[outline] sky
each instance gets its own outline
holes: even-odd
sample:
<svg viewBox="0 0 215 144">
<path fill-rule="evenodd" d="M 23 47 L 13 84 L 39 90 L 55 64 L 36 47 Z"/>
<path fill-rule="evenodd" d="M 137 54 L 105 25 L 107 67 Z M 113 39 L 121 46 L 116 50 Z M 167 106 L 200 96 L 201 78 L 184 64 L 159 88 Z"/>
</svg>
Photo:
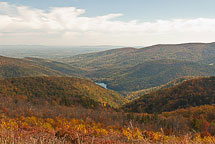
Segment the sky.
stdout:
<svg viewBox="0 0 215 144">
<path fill-rule="evenodd" d="M 147 46 L 157 44 L 166 44 L 194 42 L 215 42 L 215 0 L 0 0 L 0 45 L 37 45 L 70 46 L 85 46 L 104 45 L 127 46 Z"/>
</svg>

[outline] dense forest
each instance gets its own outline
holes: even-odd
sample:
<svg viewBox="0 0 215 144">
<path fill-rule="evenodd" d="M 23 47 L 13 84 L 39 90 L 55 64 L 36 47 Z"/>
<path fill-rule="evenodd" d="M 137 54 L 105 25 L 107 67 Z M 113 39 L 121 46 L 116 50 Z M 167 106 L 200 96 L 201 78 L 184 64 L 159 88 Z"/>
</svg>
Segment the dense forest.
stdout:
<svg viewBox="0 0 215 144">
<path fill-rule="evenodd" d="M 25 58 L 21 59 L 4 57 L 0 56 L 0 78 L 7 78 L 20 77 L 39 76 L 77 76 L 84 72 L 84 71 L 74 67 L 67 64 L 62 63 L 49 60 L 33 58 Z"/>
<path fill-rule="evenodd" d="M 61 61 L 76 67 L 87 70 L 88 72 L 82 75 L 82 76 L 98 81 L 106 83 L 109 88 L 119 92 L 127 91 L 135 91 L 159 86 L 164 84 L 172 80 L 186 76 L 214 76 L 215 62 L 214 52 L 215 50 L 215 43 L 185 43 L 187 44 L 165 45 L 157 45 L 136 49 L 138 48 L 128 48 L 114 49 L 100 52 L 78 55 L 70 57 L 64 58 L 63 57 Z"/>
<path fill-rule="evenodd" d="M 211 77 L 207 78 L 200 78 L 188 80 L 182 83 L 172 87 L 159 90 L 142 96 L 138 99 L 135 100 L 130 103 L 127 104 L 122 108 L 127 111 L 137 112 L 156 113 L 160 113 L 162 112 L 175 110 L 181 108 L 185 108 L 193 106 L 198 106 L 207 104 L 211 104 L 211 105 L 215 103 L 215 77 Z"/>
<path fill-rule="evenodd" d="M 72 65 L 81 67 L 85 68 L 94 69 L 113 68 L 120 67 L 118 68 L 126 67 L 126 68 L 139 64 L 149 61 L 159 60 L 166 59 L 183 60 L 208 64 L 214 63 L 215 57 L 214 58 L 215 43 L 186 43 L 184 44 L 166 44 L 168 45 L 163 44 L 155 45 L 138 49 L 136 48 L 125 48 L 109 50 L 100 52 L 85 54 L 78 55 L 70 57 L 64 58 L 63 57 L 61 61 L 72 64 Z"/>
<path fill-rule="evenodd" d="M 146 89 L 142 89 L 137 91 L 125 92 L 121 94 L 125 95 L 125 98 L 131 101 L 140 97 L 145 94 L 148 94 L 154 91 L 160 90 L 165 88 L 169 88 L 177 85 L 185 81 L 192 79 L 198 78 L 199 77 L 191 76 L 187 76 L 179 78 L 178 78 L 171 81 L 163 85 L 157 86 L 158 87 L 153 87 Z"/>
<path fill-rule="evenodd" d="M 149 89 L 153 87 L 158 87 L 167 83 L 173 80 L 184 77 L 193 76 L 215 76 L 215 66 L 203 64 L 195 62 L 176 60 L 165 59 L 161 60 L 150 61 L 135 65 L 128 68 L 125 66 L 109 68 L 109 66 L 95 71 L 93 71 L 87 68 L 80 68 L 71 64 L 66 64 L 59 62 L 44 59 L 34 58 L 14 59 L 16 58 L 0 57 L 1 61 L 0 78 L 22 77 L 37 76 L 71 76 L 87 78 L 97 82 L 102 82 L 106 84 L 108 88 L 121 93 L 127 92 L 138 91 L 145 89 Z"/>
<path fill-rule="evenodd" d="M 106 104 L 112 107 L 116 108 L 125 103 L 127 101 L 123 97 L 112 91 L 107 90 L 95 84 L 91 81 L 78 78 L 68 77 L 25 77 L 23 78 L 13 78 L 2 80 L 0 80 L 0 96 L 5 98 L 12 99 L 16 102 L 22 101 L 24 99 L 28 102 L 42 105 L 47 103 L 55 105 L 63 105 L 67 106 L 78 105 L 80 104 L 87 107 L 92 107 L 96 106 L 98 102 L 102 104 Z"/>
<path fill-rule="evenodd" d="M 89 75 L 89 78 L 94 78 L 98 81 L 102 81 L 108 85 L 108 88 L 112 89 L 116 91 L 135 91 L 139 90 L 146 89 L 163 85 L 171 81 L 182 77 L 189 76 L 214 76 L 215 74 L 215 66 L 212 66 L 196 63 L 186 61 L 172 60 L 161 60 L 157 61 L 152 61 L 146 62 L 142 64 L 139 64 L 127 69 L 120 69 L 114 70 L 112 71 L 111 69 L 107 71 L 105 70 L 101 70 L 92 74 L 93 75 Z"/>
</svg>

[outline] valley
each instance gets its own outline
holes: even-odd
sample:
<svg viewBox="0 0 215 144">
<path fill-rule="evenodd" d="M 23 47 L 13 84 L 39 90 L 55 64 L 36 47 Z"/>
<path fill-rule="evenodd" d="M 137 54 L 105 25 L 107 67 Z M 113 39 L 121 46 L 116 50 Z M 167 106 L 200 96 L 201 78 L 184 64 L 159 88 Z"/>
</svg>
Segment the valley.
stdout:
<svg viewBox="0 0 215 144">
<path fill-rule="evenodd" d="M 215 0 L 73 0 L 0 0 L 0 144 L 215 144 L 215 7 Z"/>
<path fill-rule="evenodd" d="M 213 56 L 215 49 L 214 43 L 187 43 L 189 44 L 169 45 L 157 45 L 138 49 L 134 48 L 127 48 L 115 49 L 93 53 L 77 55 L 54 60 L 32 57 L 16 58 L 0 56 L 0 115 L 2 119 L 0 123 L 0 128 L 10 130 L 11 134 L 18 135 L 24 139 L 21 134 L 16 133 L 17 130 L 23 133 L 29 132 L 33 133 L 33 129 L 38 132 L 40 130 L 49 137 L 46 141 L 56 141 L 60 143 L 62 138 L 69 143 L 73 143 L 95 141 L 95 143 L 107 142 L 107 138 L 112 143 L 151 143 L 164 141 L 166 143 L 176 143 L 185 139 L 184 134 L 192 131 L 192 139 L 187 140 L 191 143 L 199 142 L 206 143 L 208 137 L 213 142 L 214 131 L 214 127 L 213 123 L 215 119 L 214 106 L 215 100 L 214 96 L 215 74 L 215 66 L 210 63 L 214 63 Z M 12 127 L 10 122 L 14 123 L 16 132 Z M 4 132 L 0 130 L 0 134 L 7 136 Z M 28 142 L 32 142 L 29 137 Z"/>
</svg>

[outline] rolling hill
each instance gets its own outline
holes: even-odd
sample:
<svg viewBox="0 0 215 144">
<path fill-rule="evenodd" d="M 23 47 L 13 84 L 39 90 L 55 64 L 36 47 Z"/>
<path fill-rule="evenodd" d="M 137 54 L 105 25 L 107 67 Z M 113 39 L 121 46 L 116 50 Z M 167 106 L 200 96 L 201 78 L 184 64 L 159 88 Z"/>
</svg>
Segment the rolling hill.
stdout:
<svg viewBox="0 0 215 144">
<path fill-rule="evenodd" d="M 137 49 L 133 48 L 120 48 L 118 49 L 114 49 L 100 52 L 94 53 L 85 54 L 73 56 L 68 58 L 63 58 L 61 61 L 65 63 L 68 63 L 74 66 L 79 67 L 85 68 L 92 71 L 100 69 L 109 68 L 113 67 L 118 66 L 122 63 L 126 62 L 126 59 L 130 59 L 130 56 L 131 58 L 133 52 L 136 52 Z"/>
<path fill-rule="evenodd" d="M 70 63 L 72 65 L 93 70 L 97 70 L 105 68 L 124 68 L 131 67 L 135 65 L 143 63 L 147 61 L 151 61 L 165 59 L 187 60 L 188 61 L 205 63 L 206 64 L 210 64 L 215 62 L 215 43 L 187 43 L 185 44 L 164 44 L 156 45 L 138 49 L 134 48 L 125 48 L 109 50 L 95 53 L 84 54 L 70 57 L 68 58 L 63 58 L 62 61 L 66 63 Z"/>
<path fill-rule="evenodd" d="M 42 66 L 46 68 L 48 68 L 61 73 L 64 75 L 67 75 L 78 76 L 82 75 L 86 73 L 87 72 L 82 69 L 78 68 L 67 64 L 55 61 L 45 59 L 35 58 L 28 57 L 24 58 L 24 60 L 36 65 Z"/>
<path fill-rule="evenodd" d="M 42 59 L 31 58 L 27 58 L 21 59 L 4 57 L 0 56 L 0 78 L 6 78 L 19 77 L 38 76 L 76 76 L 84 71 L 69 65 L 53 61 Z"/>
<path fill-rule="evenodd" d="M 163 85 L 173 80 L 186 76 L 214 76 L 215 74 L 215 66 L 211 66 L 203 64 L 192 62 L 176 60 L 157 60 L 155 61 L 149 61 L 142 64 L 139 64 L 129 68 L 123 69 L 111 69 L 99 70 L 93 73 L 87 75 L 87 77 L 91 78 L 96 81 L 100 81 L 106 83 L 109 89 L 112 89 L 116 91 L 135 91 L 139 90 L 146 89 Z"/>
<path fill-rule="evenodd" d="M 213 66 L 215 62 L 215 43 L 186 43 L 184 44 L 164 44 L 156 45 L 138 49 L 129 47 L 129 48 L 114 49 L 95 53 L 84 54 L 61 59 L 61 61 L 69 64 L 76 67 L 87 70 L 87 74 L 83 74 L 82 76 L 89 78 L 95 81 L 102 82 L 107 84 L 108 88 L 117 91 L 121 92 L 126 91 L 128 92 L 141 90 L 159 86 L 178 78 L 186 76 L 215 76 L 215 67 Z"/>
<path fill-rule="evenodd" d="M 154 91 L 155 91 L 166 88 L 172 87 L 179 84 L 183 82 L 191 79 L 197 78 L 199 77 L 189 76 L 185 76 L 187 77 L 182 77 L 171 81 L 163 85 L 157 86 L 158 87 L 153 87 L 148 89 L 144 89 L 136 91 L 128 92 L 125 93 L 126 97 L 124 97 L 130 101 L 134 100 L 145 94 L 148 94 Z"/>
<path fill-rule="evenodd" d="M 201 78 L 189 80 L 170 88 L 163 89 L 144 95 L 132 102 L 123 106 L 124 111 L 140 112 L 155 113 L 160 113 L 162 112 L 175 110 L 181 108 L 185 108 L 193 106 L 199 106 L 209 104 L 207 105 L 215 104 L 215 77 L 209 77 L 205 78 Z"/>
<path fill-rule="evenodd" d="M 70 77 L 25 77 L 23 78 L 9 78 L 4 80 L 0 80 L 0 97 L 4 97 L 7 98 L 15 100 L 13 101 L 18 101 L 24 99 L 29 102 L 36 104 L 43 104 L 47 103 L 54 104 L 69 106 L 78 105 L 82 105 L 88 107 L 94 107 L 98 102 L 105 105 L 109 105 L 115 108 L 125 103 L 126 101 L 125 99 L 114 92 L 103 88 L 95 84 L 91 81 L 83 79 Z"/>
</svg>

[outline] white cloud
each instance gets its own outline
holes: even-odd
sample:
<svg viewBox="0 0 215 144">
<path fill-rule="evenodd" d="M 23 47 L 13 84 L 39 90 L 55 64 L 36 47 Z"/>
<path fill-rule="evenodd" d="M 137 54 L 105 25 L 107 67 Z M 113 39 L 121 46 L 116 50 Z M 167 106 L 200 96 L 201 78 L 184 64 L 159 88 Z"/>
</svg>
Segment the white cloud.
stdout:
<svg viewBox="0 0 215 144">
<path fill-rule="evenodd" d="M 102 44 L 117 45 L 149 45 L 159 43 L 175 43 L 197 41 L 207 42 L 211 41 L 215 41 L 215 18 L 180 19 L 166 20 L 158 20 L 154 22 L 138 22 L 138 20 L 134 20 L 127 22 L 116 20 L 116 18 L 120 17 L 124 14 L 111 14 L 93 17 L 87 17 L 82 15 L 86 11 L 83 9 L 78 9 L 74 7 L 59 7 L 51 8 L 47 11 L 33 8 L 26 6 L 21 6 L 11 5 L 6 2 L 0 2 L 0 43 L 5 44 L 35 44 L 58 45 L 98 45 Z"/>
</svg>

